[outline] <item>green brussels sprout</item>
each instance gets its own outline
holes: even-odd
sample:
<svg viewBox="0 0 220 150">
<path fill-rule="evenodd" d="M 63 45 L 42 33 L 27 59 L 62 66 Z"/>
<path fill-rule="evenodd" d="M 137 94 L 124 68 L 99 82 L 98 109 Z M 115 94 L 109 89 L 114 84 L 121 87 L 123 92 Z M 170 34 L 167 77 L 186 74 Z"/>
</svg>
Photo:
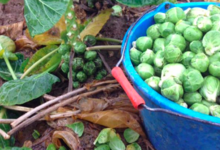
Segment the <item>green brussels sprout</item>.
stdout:
<svg viewBox="0 0 220 150">
<path fill-rule="evenodd" d="M 62 59 L 63 59 L 65 63 L 69 63 L 70 59 L 70 53 L 68 52 L 66 53 L 63 55 L 62 54 Z"/>
<path fill-rule="evenodd" d="M 186 28 L 183 33 L 185 39 L 191 42 L 197 40 L 201 40 L 203 36 L 202 30 L 201 32 L 197 27 L 193 26 L 189 26 L 191 27 Z"/>
<path fill-rule="evenodd" d="M 162 72 L 162 68 L 160 68 L 156 66 L 154 66 L 155 75 L 160 77 Z"/>
<path fill-rule="evenodd" d="M 213 21 L 213 25 L 211 29 L 211 30 L 218 31 L 220 31 L 220 21 L 215 21 L 214 23 Z"/>
<path fill-rule="evenodd" d="M 176 102 L 174 103 L 176 103 L 183 107 L 188 108 L 187 102 L 186 104 L 183 99 L 180 99 Z"/>
<path fill-rule="evenodd" d="M 154 19 L 155 23 L 164 23 L 166 19 L 166 14 L 164 13 L 158 12 L 160 13 L 158 13 L 154 15 Z"/>
<path fill-rule="evenodd" d="M 220 52 L 216 52 L 215 54 L 209 57 L 210 64 L 217 61 L 220 61 Z"/>
<path fill-rule="evenodd" d="M 71 48 L 72 47 L 68 44 L 61 44 L 58 50 L 58 53 L 62 55 L 66 54 L 66 53 L 70 52 Z"/>
<path fill-rule="evenodd" d="M 209 31 L 212 27 L 212 22 L 208 17 L 200 16 L 196 18 L 195 17 L 193 24 L 194 25 L 200 30 L 203 32 L 205 32 Z"/>
<path fill-rule="evenodd" d="M 78 81 L 74 81 L 72 84 L 73 88 L 75 89 L 79 87 L 80 85 Z"/>
<path fill-rule="evenodd" d="M 0 35 L 0 43 L 3 49 L 7 51 L 12 52 L 12 53 L 15 52 L 16 48 L 16 46 L 13 40 L 10 38 L 4 35 Z"/>
<path fill-rule="evenodd" d="M 191 21 L 192 20 L 199 16 L 203 16 L 208 17 L 209 15 L 209 11 L 205 9 L 197 7 L 193 7 L 195 8 L 190 9 L 187 14 L 186 16 L 187 20 Z"/>
<path fill-rule="evenodd" d="M 181 63 L 187 68 L 191 67 L 191 59 L 196 55 L 194 53 L 190 51 L 187 51 L 183 53 L 182 58 L 182 62 Z"/>
<path fill-rule="evenodd" d="M 94 74 L 96 70 L 96 66 L 94 62 L 92 61 L 90 61 L 86 63 L 85 64 L 83 67 L 84 74 L 85 72 L 86 74 L 86 75 L 90 76 Z"/>
<path fill-rule="evenodd" d="M 113 9 L 112 15 L 118 17 L 122 16 L 122 7 L 119 5 L 115 5 L 111 8 Z"/>
<path fill-rule="evenodd" d="M 75 41 L 74 48 L 75 53 L 79 54 L 83 54 L 85 52 L 86 48 L 86 46 L 83 42 L 77 41 L 76 43 Z"/>
<path fill-rule="evenodd" d="M 162 68 L 163 68 L 163 65 L 164 67 L 167 63 L 164 57 L 164 51 L 161 50 L 159 51 L 155 54 L 154 62 L 153 62 L 155 67 Z"/>
<path fill-rule="evenodd" d="M 171 34 L 173 34 L 175 32 L 174 27 L 175 27 L 173 23 L 169 22 L 164 22 L 166 23 L 161 24 L 159 28 L 159 30 L 161 34 L 161 36 L 165 38 Z"/>
<path fill-rule="evenodd" d="M 218 61 L 216 62 L 214 62 L 210 63 L 209 68 L 209 72 L 212 76 L 220 78 L 220 62 Z"/>
<path fill-rule="evenodd" d="M 76 72 L 74 71 L 72 71 L 72 80 L 75 81 L 76 79 Z M 67 75 L 68 77 L 69 80 L 70 74 L 69 76 L 69 71 Z"/>
<path fill-rule="evenodd" d="M 153 48 L 154 52 L 159 52 L 157 51 L 161 50 L 163 51 L 165 48 L 165 39 L 163 38 L 158 38 L 154 41 Z"/>
<path fill-rule="evenodd" d="M 155 24 L 153 25 L 152 25 L 148 28 L 146 32 L 148 37 L 150 37 L 154 40 L 160 37 L 160 31 L 159 30 L 160 24 Z"/>
<path fill-rule="evenodd" d="M 183 97 L 184 102 L 185 102 L 189 105 L 193 105 L 195 103 L 200 103 L 202 100 L 202 96 L 197 92 L 193 92 L 189 93 L 185 93 Z"/>
<path fill-rule="evenodd" d="M 98 73 L 102 74 L 104 76 L 108 75 L 107 74 L 107 73 L 106 69 L 101 69 L 97 71 L 99 72 Z"/>
<path fill-rule="evenodd" d="M 136 41 L 136 45 L 137 49 L 143 52 L 147 50 L 147 49 L 151 49 L 152 47 L 153 41 L 151 37 L 143 36 L 144 37 L 139 37 Z"/>
<path fill-rule="evenodd" d="M 94 46 L 96 43 L 96 37 L 92 35 L 87 35 L 83 38 L 83 42 L 88 46 Z"/>
<path fill-rule="evenodd" d="M 194 41 L 190 42 L 190 43 L 189 47 L 192 52 L 196 54 L 200 53 L 204 53 L 204 48 L 201 41 Z"/>
<path fill-rule="evenodd" d="M 207 9 L 210 13 L 210 15 L 220 14 L 220 7 L 216 5 L 209 5 Z"/>
<path fill-rule="evenodd" d="M 210 19 L 212 22 L 213 23 L 217 21 L 220 21 L 220 14 L 217 14 L 210 16 Z"/>
<path fill-rule="evenodd" d="M 153 64 L 154 59 L 155 55 L 153 51 L 149 49 L 146 49 L 148 50 L 144 52 L 140 55 L 140 59 L 141 63 L 147 63 L 151 65 Z"/>
<path fill-rule="evenodd" d="M 181 20 L 177 22 L 175 26 L 175 32 L 178 34 L 183 34 L 184 30 L 190 26 L 191 26 L 191 23 L 188 21 Z"/>
<path fill-rule="evenodd" d="M 156 76 L 153 76 L 145 80 L 145 84 L 146 83 L 152 88 L 158 92 L 160 92 L 159 81 L 160 83 L 160 78 Z"/>
<path fill-rule="evenodd" d="M 206 98 L 204 99 L 211 102 L 216 102 L 217 96 L 219 95 L 220 89 L 220 83 L 219 79 L 218 79 L 215 77 L 211 76 L 207 76 L 206 78 L 205 76 L 204 82 L 201 88 L 200 89 L 200 94 L 204 97 L 202 98 Z"/>
<path fill-rule="evenodd" d="M 210 113 L 212 116 L 219 117 L 220 119 L 220 105 L 213 105 L 215 106 L 210 106 Z"/>
<path fill-rule="evenodd" d="M 97 56 L 97 52 L 95 51 L 86 51 L 84 54 L 84 58 L 89 61 L 91 61 L 95 60 Z"/>
<path fill-rule="evenodd" d="M 79 71 L 76 75 L 76 77 L 79 82 L 83 82 L 87 80 L 87 76 L 86 75 L 83 71 Z"/>
<path fill-rule="evenodd" d="M 199 53 L 195 55 L 191 60 L 191 66 L 199 71 L 203 73 L 207 71 L 209 64 L 209 58 L 203 53 Z"/>
<path fill-rule="evenodd" d="M 100 80 L 104 78 L 104 76 L 108 75 L 107 74 L 107 71 L 104 69 L 99 70 L 96 74 L 95 78 L 96 80 Z"/>
<path fill-rule="evenodd" d="M 142 51 L 139 51 L 135 48 L 131 48 L 130 53 L 130 58 L 132 62 L 135 66 L 139 64 L 140 64 L 140 57 L 142 53 L 140 52 Z"/>
<path fill-rule="evenodd" d="M 126 142 L 131 143 L 136 142 L 140 136 L 137 132 L 129 128 L 125 129 L 123 134 L 126 141 Z"/>
<path fill-rule="evenodd" d="M 126 150 L 142 150 L 139 144 L 137 143 L 134 143 L 127 145 Z"/>
<path fill-rule="evenodd" d="M 61 66 L 61 68 L 62 72 L 67 73 L 69 70 L 69 64 L 64 62 Z"/>
<path fill-rule="evenodd" d="M 102 60 L 101 58 L 97 57 L 94 61 L 94 62 L 96 66 L 96 68 L 102 68 L 103 65 Z"/>
<path fill-rule="evenodd" d="M 178 34 L 171 34 L 166 38 L 165 42 L 165 46 L 169 45 L 173 45 L 177 47 L 182 51 L 184 51 L 184 50 L 186 47 L 186 42 L 183 36 L 182 36 Z"/>
<path fill-rule="evenodd" d="M 185 92 L 195 92 L 202 87 L 204 81 L 203 77 L 199 71 L 191 68 L 187 69 L 183 72 L 183 85 Z"/>
<path fill-rule="evenodd" d="M 181 50 L 177 47 L 173 45 L 168 45 L 165 47 L 164 56 L 165 60 L 170 63 L 174 63 L 181 62 L 182 60 L 182 54 Z"/>
<path fill-rule="evenodd" d="M 72 69 L 75 71 L 82 69 L 84 65 L 84 60 L 83 59 L 79 57 L 75 57 L 72 62 Z"/>
<path fill-rule="evenodd" d="M 208 55 L 212 55 L 217 52 L 220 51 L 220 42 L 219 38 L 220 36 L 220 32 L 218 31 L 214 31 L 212 30 L 208 32 L 204 35 L 202 42 L 205 49 L 206 54 Z"/>
<path fill-rule="evenodd" d="M 154 75 L 154 69 L 151 65 L 144 63 L 140 63 L 142 64 L 139 64 L 136 68 L 137 73 L 140 75 L 143 80 L 147 80 L 145 79 L 149 78 Z"/>
<path fill-rule="evenodd" d="M 176 79 L 171 77 L 172 78 L 169 78 L 163 81 L 162 83 L 161 90 L 161 94 L 167 98 L 175 102 L 179 101 L 179 99 L 181 99 L 183 95 L 184 91 L 183 92 L 183 87 L 181 85 Z"/>
<path fill-rule="evenodd" d="M 166 13 L 166 21 L 174 23 L 177 23 L 179 20 L 186 19 L 186 16 L 182 8 L 178 7 L 176 7 L 169 9 Z"/>
<path fill-rule="evenodd" d="M 204 114 L 209 115 L 209 108 L 206 106 L 200 103 L 195 103 L 189 108 L 197 112 L 203 113 Z"/>
<path fill-rule="evenodd" d="M 210 107 L 216 105 L 216 103 L 215 102 L 211 102 L 204 100 L 202 100 L 201 103 L 206 106 L 210 109 Z"/>
</svg>

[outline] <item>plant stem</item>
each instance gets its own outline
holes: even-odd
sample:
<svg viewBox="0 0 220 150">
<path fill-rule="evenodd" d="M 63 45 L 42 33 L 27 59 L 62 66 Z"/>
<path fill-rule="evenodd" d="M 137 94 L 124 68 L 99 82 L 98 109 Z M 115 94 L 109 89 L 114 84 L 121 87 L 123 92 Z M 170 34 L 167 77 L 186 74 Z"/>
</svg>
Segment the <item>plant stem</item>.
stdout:
<svg viewBox="0 0 220 150">
<path fill-rule="evenodd" d="M 87 51 L 94 50 L 110 50 L 108 49 L 113 50 L 117 50 L 121 49 L 121 45 L 102 45 L 100 46 L 87 47 L 86 49 Z"/>
<path fill-rule="evenodd" d="M 103 56 L 99 51 L 98 54 L 102 61 L 105 67 L 109 74 L 111 74 L 111 69 L 107 62 L 106 62 L 104 57 Z"/>
<path fill-rule="evenodd" d="M 96 37 L 96 40 L 102 41 L 106 41 L 120 43 L 121 45 L 122 41 L 123 40 L 120 40 L 112 38 L 106 38 L 100 37 Z"/>
<path fill-rule="evenodd" d="M 3 55 L 3 57 L 8 68 L 8 69 L 12 76 L 13 80 L 17 80 L 17 78 L 15 74 L 13 69 L 12 68 L 10 63 L 7 57 Z"/>
<path fill-rule="evenodd" d="M 19 111 L 23 112 L 27 112 L 32 110 L 33 108 L 26 107 L 20 106 L 2 106 L 7 109 Z"/>
<path fill-rule="evenodd" d="M 73 87 L 73 83 L 72 74 L 72 64 L 73 66 L 72 62 L 74 57 L 74 53 L 75 54 L 73 50 L 72 50 L 70 55 L 69 68 L 69 79 L 68 88 L 68 92 L 72 91 Z"/>
<path fill-rule="evenodd" d="M 20 79 L 22 79 L 29 74 L 32 70 L 46 59 L 56 52 L 57 52 L 59 48 L 58 48 L 54 50 L 49 53 L 40 59 L 36 62 L 29 68 L 27 69 L 21 77 Z"/>
</svg>

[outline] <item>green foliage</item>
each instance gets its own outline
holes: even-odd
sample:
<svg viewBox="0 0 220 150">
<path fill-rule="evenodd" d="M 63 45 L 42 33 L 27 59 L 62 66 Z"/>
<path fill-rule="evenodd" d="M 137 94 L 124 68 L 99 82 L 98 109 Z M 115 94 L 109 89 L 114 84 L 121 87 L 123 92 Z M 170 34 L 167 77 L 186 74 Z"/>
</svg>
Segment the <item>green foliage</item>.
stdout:
<svg viewBox="0 0 220 150">
<path fill-rule="evenodd" d="M 8 3 L 9 0 L 0 0 L 0 3 L 4 4 Z"/>
<path fill-rule="evenodd" d="M 84 129 L 84 124 L 81 122 L 76 122 L 74 123 L 66 126 L 69 127 L 71 129 L 80 137 L 83 135 Z"/>
<path fill-rule="evenodd" d="M 131 7 L 142 7 L 148 5 L 157 5 L 162 3 L 166 1 L 169 1 L 167 0 L 117 0 L 118 2 Z M 169 0 L 170 2 L 175 3 L 176 3 L 176 0 Z"/>
</svg>

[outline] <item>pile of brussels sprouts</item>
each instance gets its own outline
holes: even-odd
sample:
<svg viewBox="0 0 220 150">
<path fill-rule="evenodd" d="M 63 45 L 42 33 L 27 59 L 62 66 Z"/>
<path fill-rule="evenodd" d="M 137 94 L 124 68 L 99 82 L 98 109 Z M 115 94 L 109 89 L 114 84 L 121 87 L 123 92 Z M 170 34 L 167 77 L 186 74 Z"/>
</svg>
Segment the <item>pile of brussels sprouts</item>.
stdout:
<svg viewBox="0 0 220 150">
<path fill-rule="evenodd" d="M 83 42 L 79 41 L 75 42 L 74 47 L 74 53 L 75 51 L 74 57 L 72 61 L 72 72 L 73 86 L 74 88 L 78 88 L 80 84 L 81 83 L 85 82 L 87 79 L 93 75 L 95 76 L 95 79 L 100 80 L 105 76 L 107 75 L 107 71 L 105 70 L 101 59 L 97 56 L 97 52 L 95 51 L 86 51 L 86 47 L 88 46 L 92 46 L 96 44 L 96 39 L 94 36 L 88 35 L 84 38 Z M 68 75 L 68 79 L 69 77 L 69 68 L 70 56 L 71 46 L 67 44 L 61 44 L 58 51 L 62 56 L 62 60 L 64 61 L 61 66 L 61 70 Z"/>
<path fill-rule="evenodd" d="M 160 12 L 154 15 L 155 24 L 151 25 L 146 32 L 147 36 L 139 37 L 133 44 L 133 46 L 130 51 L 130 58 L 137 72 L 144 81 L 151 87 L 167 98 L 182 106 L 204 114 L 220 117 L 220 103 L 218 99 L 220 95 L 220 7 L 213 5 L 209 5 L 207 9 L 199 8 L 197 7 L 184 10 L 178 7 L 171 8 L 165 13 Z"/>
</svg>

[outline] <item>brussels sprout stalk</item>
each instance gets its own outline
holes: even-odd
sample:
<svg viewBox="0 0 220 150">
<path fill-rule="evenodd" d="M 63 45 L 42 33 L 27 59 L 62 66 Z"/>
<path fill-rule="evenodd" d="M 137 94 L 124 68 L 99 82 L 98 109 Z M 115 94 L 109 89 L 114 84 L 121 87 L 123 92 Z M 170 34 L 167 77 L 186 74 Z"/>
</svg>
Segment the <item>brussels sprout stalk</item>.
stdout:
<svg viewBox="0 0 220 150">
<path fill-rule="evenodd" d="M 96 37 L 96 40 L 101 41 L 105 41 L 118 43 L 122 44 L 122 40 L 120 40 L 112 38 Z"/>
<path fill-rule="evenodd" d="M 111 49 L 112 50 L 116 50 L 121 49 L 121 45 L 111 45 L 105 46 L 107 45 L 100 45 L 102 46 L 98 46 L 88 47 L 86 49 L 87 51 L 94 50 L 107 50 Z"/>
<path fill-rule="evenodd" d="M 12 76 L 13 80 L 17 80 L 17 78 L 15 74 L 13 69 L 12 68 L 10 63 L 8 59 L 4 54 L 3 56 L 4 60 L 8 68 L 8 69 Z"/>
</svg>

